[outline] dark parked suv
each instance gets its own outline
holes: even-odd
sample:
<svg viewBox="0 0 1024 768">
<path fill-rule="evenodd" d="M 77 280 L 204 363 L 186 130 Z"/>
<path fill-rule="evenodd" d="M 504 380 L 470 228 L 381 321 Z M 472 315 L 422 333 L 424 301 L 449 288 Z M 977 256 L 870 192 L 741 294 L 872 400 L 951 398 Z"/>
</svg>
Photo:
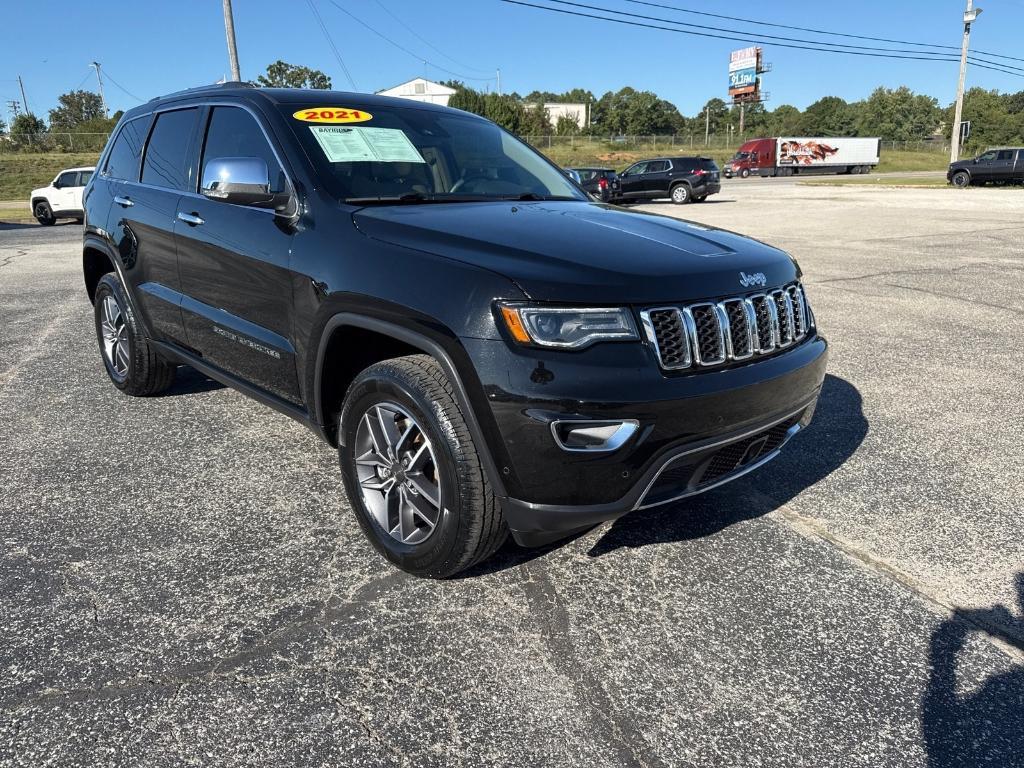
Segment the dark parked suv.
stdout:
<svg viewBox="0 0 1024 768">
<path fill-rule="evenodd" d="M 716 163 L 709 157 L 670 157 L 640 161 L 630 166 L 619 175 L 621 200 L 628 201 L 669 198 L 675 203 L 703 202 L 707 197 L 720 191 L 720 173 Z"/>
<path fill-rule="evenodd" d="M 103 363 L 115 387 L 130 395 L 155 395 L 171 385 L 178 365 L 189 365 L 307 425 L 336 449 L 351 506 L 368 537 L 387 559 L 413 574 L 440 577 L 460 571 L 495 552 L 509 532 L 522 545 L 538 545 L 638 509 L 673 501 L 724 483 L 765 463 L 811 419 L 824 375 L 827 343 L 818 335 L 795 261 L 780 250 L 732 233 L 594 202 L 539 153 L 485 119 L 440 106 L 359 94 L 228 86 L 177 92 L 124 114 L 85 193 L 84 275 Z"/>
<path fill-rule="evenodd" d="M 569 168 L 578 174 L 582 188 L 604 202 L 613 201 L 620 196 L 620 184 L 615 170 L 607 168 Z"/>
<path fill-rule="evenodd" d="M 1024 183 L 1024 148 L 993 148 L 975 158 L 951 163 L 947 175 L 947 180 L 957 187 L 966 187 L 972 185 L 982 185 L 987 182 L 998 183 Z"/>
</svg>

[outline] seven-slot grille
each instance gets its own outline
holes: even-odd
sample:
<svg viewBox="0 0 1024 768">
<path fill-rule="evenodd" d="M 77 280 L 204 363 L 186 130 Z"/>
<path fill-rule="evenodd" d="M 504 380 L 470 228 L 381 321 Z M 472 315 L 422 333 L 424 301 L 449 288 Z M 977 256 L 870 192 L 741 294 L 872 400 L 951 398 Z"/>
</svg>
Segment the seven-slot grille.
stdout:
<svg viewBox="0 0 1024 768">
<path fill-rule="evenodd" d="M 654 348 L 661 368 L 669 370 L 714 366 L 766 354 L 789 346 L 803 339 L 810 330 L 810 315 L 804 294 L 799 284 L 793 284 L 781 289 L 754 295 L 724 299 L 717 302 L 703 302 L 680 307 L 662 307 L 643 310 L 641 316 L 647 338 Z"/>
</svg>

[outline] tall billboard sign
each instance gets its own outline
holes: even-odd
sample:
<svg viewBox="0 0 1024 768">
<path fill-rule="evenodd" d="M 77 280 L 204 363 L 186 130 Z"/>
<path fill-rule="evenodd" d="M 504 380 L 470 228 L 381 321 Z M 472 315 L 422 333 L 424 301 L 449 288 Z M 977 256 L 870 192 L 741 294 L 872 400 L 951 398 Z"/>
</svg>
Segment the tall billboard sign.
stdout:
<svg viewBox="0 0 1024 768">
<path fill-rule="evenodd" d="M 749 47 L 731 52 L 729 67 L 729 95 L 735 103 L 760 100 L 760 89 L 759 74 L 762 70 L 761 61 L 762 49 L 757 47 Z"/>
</svg>

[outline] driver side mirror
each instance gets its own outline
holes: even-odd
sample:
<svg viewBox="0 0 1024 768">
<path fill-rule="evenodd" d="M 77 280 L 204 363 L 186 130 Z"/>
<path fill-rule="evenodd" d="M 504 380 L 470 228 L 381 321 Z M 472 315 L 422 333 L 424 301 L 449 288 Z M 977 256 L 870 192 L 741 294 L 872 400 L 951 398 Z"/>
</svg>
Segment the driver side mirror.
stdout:
<svg viewBox="0 0 1024 768">
<path fill-rule="evenodd" d="M 51 186 L 56 189 L 61 189 L 62 185 L 59 179 L 58 179 L 53 182 Z"/>
<path fill-rule="evenodd" d="M 564 172 L 567 177 L 578 185 L 581 184 L 581 178 L 579 174 L 576 170 L 572 169 L 564 169 Z"/>
<path fill-rule="evenodd" d="M 276 208 L 285 204 L 289 197 L 286 193 L 275 193 L 271 191 L 268 166 L 263 159 L 254 157 L 214 158 L 205 164 L 200 187 L 201 194 L 212 200 L 234 204 L 268 208 Z"/>
</svg>

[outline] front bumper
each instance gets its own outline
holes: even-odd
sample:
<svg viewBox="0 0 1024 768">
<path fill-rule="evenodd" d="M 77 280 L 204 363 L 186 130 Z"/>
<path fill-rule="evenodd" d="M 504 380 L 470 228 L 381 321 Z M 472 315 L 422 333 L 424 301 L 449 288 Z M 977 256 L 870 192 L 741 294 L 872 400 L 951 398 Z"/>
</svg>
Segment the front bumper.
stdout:
<svg viewBox="0 0 1024 768">
<path fill-rule="evenodd" d="M 509 464 L 503 469 L 508 498 L 503 501 L 504 512 L 515 539 L 525 545 L 537 545 L 636 510 L 699 493 L 740 476 L 775 457 L 784 443 L 810 422 L 824 376 L 828 343 L 815 335 L 786 351 L 745 365 L 684 375 L 663 375 L 641 344 L 602 344 L 578 353 L 553 353 L 540 350 L 516 351 L 499 341 L 466 340 L 472 360 L 487 362 L 477 367 Z M 636 420 L 640 428 L 619 450 L 606 454 L 568 453 L 552 439 L 551 422 L 565 419 Z"/>
</svg>

